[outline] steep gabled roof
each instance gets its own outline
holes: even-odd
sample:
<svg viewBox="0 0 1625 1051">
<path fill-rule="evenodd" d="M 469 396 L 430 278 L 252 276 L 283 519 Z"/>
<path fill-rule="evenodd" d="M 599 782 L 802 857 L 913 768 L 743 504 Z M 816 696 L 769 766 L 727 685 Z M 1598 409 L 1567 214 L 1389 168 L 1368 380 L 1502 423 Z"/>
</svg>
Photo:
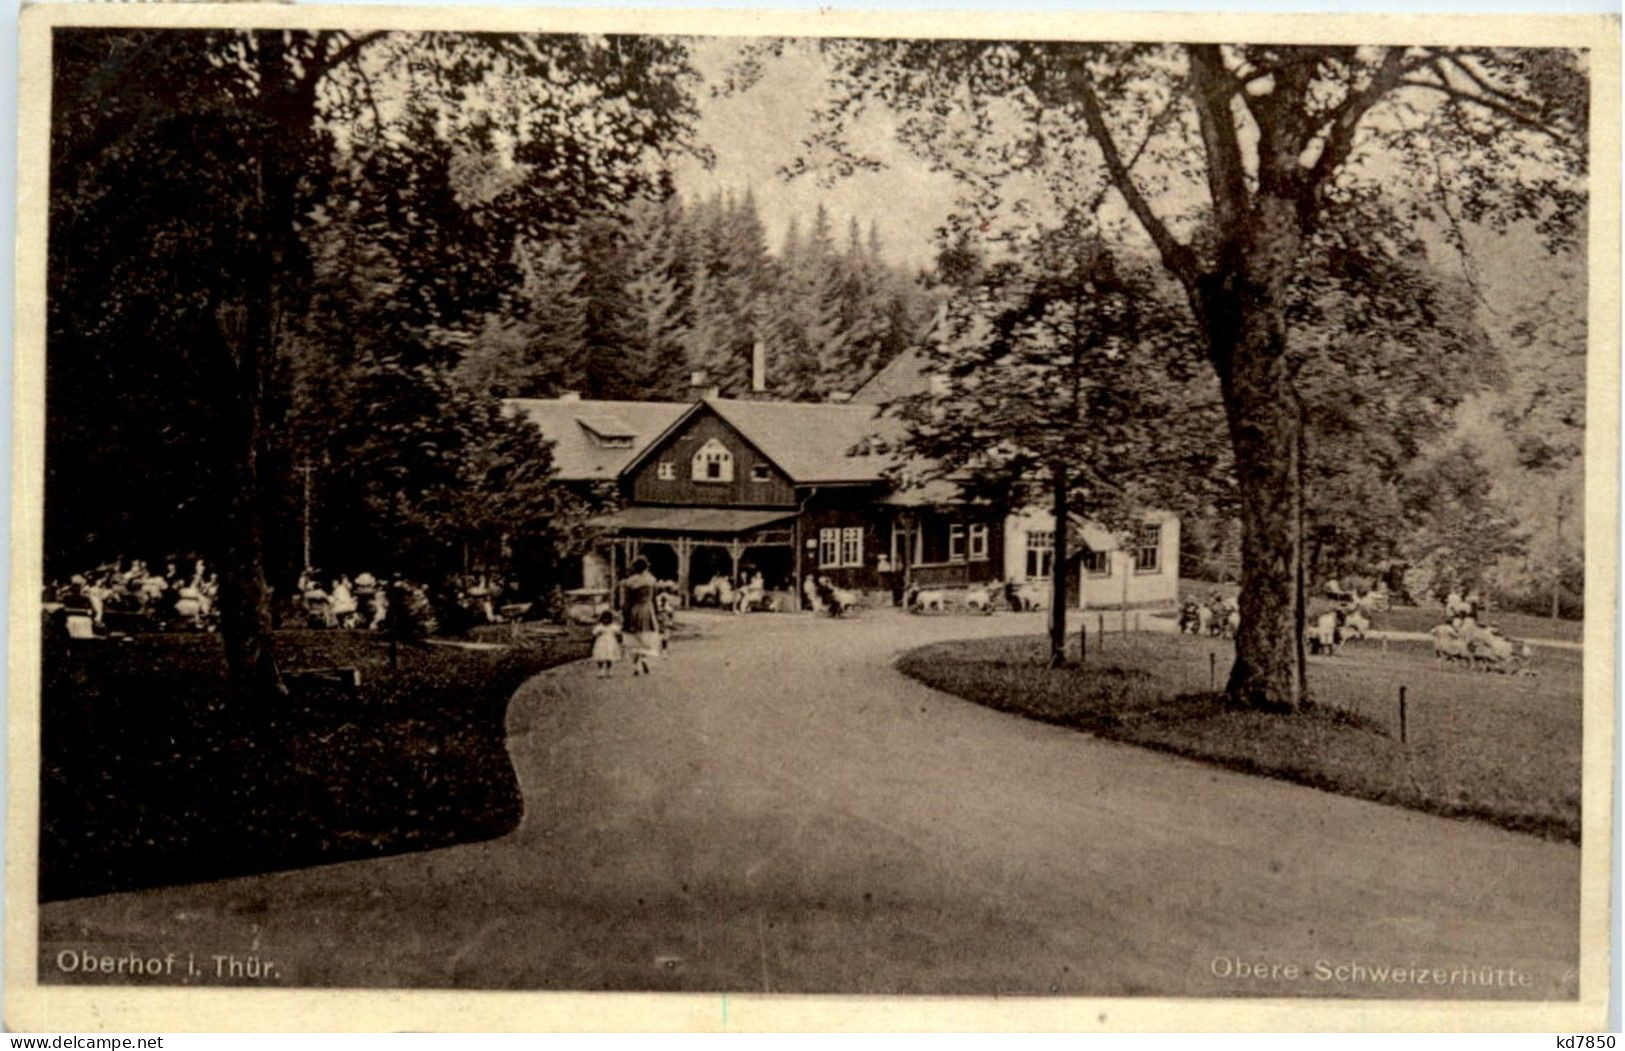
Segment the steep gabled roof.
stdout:
<svg viewBox="0 0 1625 1051">
<path fill-rule="evenodd" d="M 899 420 L 878 417 L 873 405 L 781 402 L 711 399 L 705 403 L 798 484 L 878 482 L 884 480 L 884 472 L 895 462 L 892 454 L 859 451 L 872 436 L 894 441 L 902 433 Z"/>
<path fill-rule="evenodd" d="M 593 480 L 612 481 L 654 439 L 690 408 L 692 403 L 585 400 L 567 399 L 507 399 L 505 407 L 532 420 L 554 444 L 553 456 L 559 479 L 568 480 Z"/>
<path fill-rule="evenodd" d="M 899 398 L 925 393 L 930 387 L 930 378 L 925 366 L 924 356 L 917 348 L 909 347 L 893 358 L 858 389 L 851 398 L 854 404 L 880 405 Z"/>
<path fill-rule="evenodd" d="M 711 410 L 772 462 L 795 484 L 848 484 L 881 482 L 895 455 L 862 450 L 871 437 L 893 442 L 902 435 L 901 421 L 879 417 L 873 405 L 709 399 L 697 403 L 608 401 L 569 399 L 510 399 L 504 404 L 534 421 L 554 444 L 554 460 L 562 480 L 613 480 L 644 458 L 696 413 Z"/>
</svg>

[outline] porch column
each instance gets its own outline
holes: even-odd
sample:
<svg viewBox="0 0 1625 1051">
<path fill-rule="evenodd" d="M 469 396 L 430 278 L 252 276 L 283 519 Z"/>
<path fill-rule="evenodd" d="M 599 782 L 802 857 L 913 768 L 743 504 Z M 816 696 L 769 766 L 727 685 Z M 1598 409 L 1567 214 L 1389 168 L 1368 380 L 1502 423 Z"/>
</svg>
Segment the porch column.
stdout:
<svg viewBox="0 0 1625 1051">
<path fill-rule="evenodd" d="M 686 537 L 679 537 L 675 543 L 678 565 L 679 606 L 686 609 L 689 605 L 691 596 L 690 575 L 690 561 L 693 548 L 693 541 Z"/>
<path fill-rule="evenodd" d="M 744 544 L 736 539 L 730 541 L 727 548 L 731 565 L 730 575 L 734 584 L 738 585 L 739 564 L 744 548 Z"/>
<path fill-rule="evenodd" d="M 802 547 L 801 515 L 799 511 L 792 521 L 791 536 L 791 580 L 793 609 L 799 612 L 806 608 L 802 591 L 802 569 L 801 565 Z"/>
</svg>

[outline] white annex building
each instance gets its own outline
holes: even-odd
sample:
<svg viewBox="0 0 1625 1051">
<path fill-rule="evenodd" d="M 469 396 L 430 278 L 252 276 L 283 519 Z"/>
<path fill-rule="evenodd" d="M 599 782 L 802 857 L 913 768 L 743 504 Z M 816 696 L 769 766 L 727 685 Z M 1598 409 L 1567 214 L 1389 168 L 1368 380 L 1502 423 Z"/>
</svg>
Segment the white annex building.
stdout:
<svg viewBox="0 0 1625 1051">
<path fill-rule="evenodd" d="M 1166 512 L 1147 512 L 1137 534 L 1126 547 L 1112 533 L 1095 524 L 1075 519 L 1068 524 L 1071 546 L 1068 571 L 1076 574 L 1067 591 L 1081 607 L 1170 606 L 1178 602 L 1180 524 L 1177 516 Z M 1029 508 L 1007 516 L 1003 524 L 1004 579 L 1024 584 L 1046 584 L 1057 570 L 1054 514 L 1045 508 Z M 932 381 L 916 351 L 908 351 L 897 357 L 854 394 L 853 403 L 876 405 L 931 389 Z"/>
</svg>

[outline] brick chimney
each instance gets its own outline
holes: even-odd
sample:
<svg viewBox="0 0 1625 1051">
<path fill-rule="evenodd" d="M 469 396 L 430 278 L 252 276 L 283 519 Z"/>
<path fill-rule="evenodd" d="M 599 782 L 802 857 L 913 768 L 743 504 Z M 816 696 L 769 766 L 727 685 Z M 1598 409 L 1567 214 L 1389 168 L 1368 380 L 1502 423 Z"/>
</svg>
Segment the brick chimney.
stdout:
<svg viewBox="0 0 1625 1051">
<path fill-rule="evenodd" d="M 765 348 L 761 340 L 757 340 L 753 345 L 751 367 L 751 391 L 756 394 L 766 393 L 766 361 Z"/>
<path fill-rule="evenodd" d="M 720 397 L 720 387 L 710 384 L 707 371 L 703 369 L 696 369 L 691 372 L 690 394 L 697 399 L 714 399 Z"/>
</svg>

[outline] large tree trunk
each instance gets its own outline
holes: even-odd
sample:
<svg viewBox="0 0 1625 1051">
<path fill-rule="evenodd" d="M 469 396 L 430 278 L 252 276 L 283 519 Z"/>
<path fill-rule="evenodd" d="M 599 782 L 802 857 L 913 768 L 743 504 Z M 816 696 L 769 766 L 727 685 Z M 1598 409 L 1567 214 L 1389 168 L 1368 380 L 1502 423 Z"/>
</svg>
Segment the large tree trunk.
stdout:
<svg viewBox="0 0 1625 1051">
<path fill-rule="evenodd" d="M 285 695 L 287 691 L 276 664 L 269 588 L 266 580 L 260 464 L 266 381 L 281 338 L 283 292 L 295 251 L 298 169 L 314 114 L 313 80 L 301 85 L 291 80 L 282 33 L 266 32 L 256 38 L 260 80 L 260 121 L 253 131 L 250 160 L 257 170 L 259 199 L 249 213 L 253 227 L 245 254 L 240 303 L 222 321 L 232 353 L 231 384 L 234 409 L 225 531 L 226 560 L 221 569 L 221 627 L 232 689 L 244 698 Z"/>
<path fill-rule="evenodd" d="M 1226 408 L 1234 448 L 1242 530 L 1241 549 L 1240 627 L 1237 635 L 1236 656 L 1225 691 L 1233 697 L 1260 708 L 1295 708 L 1303 698 L 1300 656 L 1303 619 L 1302 582 L 1300 434 L 1303 421 L 1279 360 L 1244 342 L 1238 345 Z"/>
<path fill-rule="evenodd" d="M 231 691 L 241 699 L 280 696 L 287 692 L 277 667 L 272 640 L 270 597 L 264 573 L 264 546 L 259 474 L 261 431 L 262 370 L 254 330 L 258 325 L 244 317 L 236 339 L 227 334 L 227 344 L 233 344 L 234 417 L 230 431 L 230 464 L 224 521 L 223 561 L 219 568 L 221 629 Z M 238 327 L 235 321 L 223 318 L 223 327 Z M 254 308 L 242 308 L 240 314 L 252 316 Z"/>
<path fill-rule="evenodd" d="M 1225 689 L 1231 698 L 1252 707 L 1293 711 L 1304 701 L 1303 476 L 1303 411 L 1288 367 L 1285 318 L 1280 294 L 1300 243 L 1285 202 L 1276 202 L 1278 211 L 1263 208 L 1242 263 L 1203 289 L 1202 308 L 1210 354 L 1220 379 L 1234 457 L 1242 526 L 1240 612 L 1235 659 Z"/>
</svg>

